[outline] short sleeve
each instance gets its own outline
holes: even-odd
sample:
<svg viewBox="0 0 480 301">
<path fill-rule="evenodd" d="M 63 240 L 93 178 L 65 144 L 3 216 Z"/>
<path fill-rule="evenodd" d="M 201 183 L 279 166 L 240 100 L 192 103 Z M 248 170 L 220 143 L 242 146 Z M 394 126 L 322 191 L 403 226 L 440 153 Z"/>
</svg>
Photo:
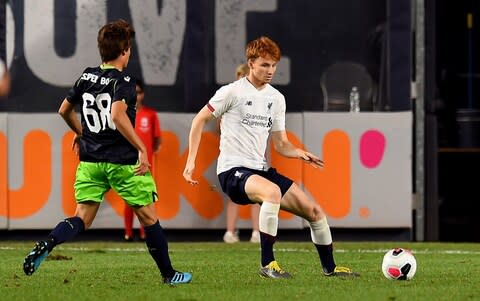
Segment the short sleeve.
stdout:
<svg viewBox="0 0 480 301">
<path fill-rule="evenodd" d="M 209 109 L 216 118 L 218 118 L 224 114 L 231 106 L 233 102 L 232 91 L 233 87 L 231 83 L 218 89 L 214 95 L 209 101 L 207 105 Z"/>
<path fill-rule="evenodd" d="M 71 89 L 69 91 L 66 97 L 66 98 L 69 102 L 73 104 L 77 104 L 80 103 L 81 99 L 81 92 L 82 90 L 80 88 L 81 82 L 81 78 L 79 78 L 75 83 Z"/>
<path fill-rule="evenodd" d="M 123 100 L 127 101 L 135 100 L 136 91 L 135 88 L 135 80 L 129 76 L 125 75 L 123 76 L 119 76 L 116 83 L 115 82 L 114 91 L 112 97 L 112 102 Z"/>
<path fill-rule="evenodd" d="M 285 130 L 285 120 L 286 108 L 286 104 L 284 96 L 280 94 L 278 98 L 277 98 L 279 103 L 278 108 L 275 113 L 273 122 L 271 131 L 281 131 Z"/>
</svg>

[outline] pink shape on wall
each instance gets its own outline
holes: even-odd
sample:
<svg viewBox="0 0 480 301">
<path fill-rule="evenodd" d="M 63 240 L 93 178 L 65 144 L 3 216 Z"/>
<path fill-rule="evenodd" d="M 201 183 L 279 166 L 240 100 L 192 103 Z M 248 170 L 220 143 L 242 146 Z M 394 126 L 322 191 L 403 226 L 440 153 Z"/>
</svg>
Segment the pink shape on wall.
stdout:
<svg viewBox="0 0 480 301">
<path fill-rule="evenodd" d="M 384 135 L 380 131 L 376 130 L 368 130 L 361 135 L 359 148 L 360 158 L 361 163 L 367 168 L 376 168 L 380 163 L 383 158 L 385 150 L 386 144 L 386 140 Z"/>
</svg>

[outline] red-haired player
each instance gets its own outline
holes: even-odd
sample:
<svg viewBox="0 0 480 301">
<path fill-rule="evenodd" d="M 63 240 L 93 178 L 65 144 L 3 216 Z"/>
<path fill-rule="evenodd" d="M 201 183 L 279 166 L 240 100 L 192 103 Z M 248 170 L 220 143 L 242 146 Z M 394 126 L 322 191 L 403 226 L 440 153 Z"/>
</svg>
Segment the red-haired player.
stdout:
<svg viewBox="0 0 480 301">
<path fill-rule="evenodd" d="M 299 159 L 315 167 L 323 167 L 323 161 L 308 151 L 295 147 L 288 139 L 285 127 L 285 119 L 286 105 L 284 96 L 270 84 L 275 73 L 281 54 L 278 45 L 269 38 L 263 36 L 248 43 L 246 49 L 246 58 L 250 71 L 248 76 L 220 88 L 215 94 L 193 119 L 189 136 L 189 152 L 183 175 L 186 181 L 192 184 L 199 184 L 192 177 L 202 132 L 206 122 L 215 118 L 221 118 L 220 152 L 217 164 L 217 173 L 222 190 L 236 203 L 242 205 L 256 203 L 261 204 L 259 219 L 261 254 L 261 268 L 258 273 L 265 278 L 289 278 L 291 274 L 280 268 L 274 257 L 273 246 L 277 236 L 279 210 L 283 209 L 305 219 L 310 224 L 311 238 L 318 252 L 325 276 L 358 276 L 348 268 L 336 266 L 334 259 L 331 232 L 324 212 L 317 202 L 311 200 L 303 190 L 289 178 L 277 172 L 275 168 L 270 167 L 265 155 L 269 138 L 272 139 L 276 151 L 286 157 Z"/>
</svg>

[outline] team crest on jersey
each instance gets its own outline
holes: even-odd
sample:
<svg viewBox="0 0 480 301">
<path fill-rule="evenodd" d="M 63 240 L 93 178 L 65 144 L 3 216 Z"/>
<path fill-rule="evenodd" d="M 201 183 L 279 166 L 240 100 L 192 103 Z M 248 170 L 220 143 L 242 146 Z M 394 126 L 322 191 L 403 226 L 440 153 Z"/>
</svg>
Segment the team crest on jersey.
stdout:
<svg viewBox="0 0 480 301">
<path fill-rule="evenodd" d="M 131 79 L 129 76 L 125 76 L 124 79 L 125 81 L 130 82 L 130 78 Z"/>
<path fill-rule="evenodd" d="M 267 109 L 270 110 L 273 104 L 273 102 L 269 102 L 267 106 Z"/>
<path fill-rule="evenodd" d="M 144 132 L 148 132 L 150 127 L 149 120 L 147 117 L 142 117 L 140 120 L 140 125 L 139 127 L 140 131 Z"/>
</svg>

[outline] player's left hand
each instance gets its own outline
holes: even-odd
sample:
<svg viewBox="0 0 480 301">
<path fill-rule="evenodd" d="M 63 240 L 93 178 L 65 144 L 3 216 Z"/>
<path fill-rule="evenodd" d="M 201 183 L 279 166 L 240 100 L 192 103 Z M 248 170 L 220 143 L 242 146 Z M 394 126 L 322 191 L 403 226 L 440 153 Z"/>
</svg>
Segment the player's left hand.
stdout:
<svg viewBox="0 0 480 301">
<path fill-rule="evenodd" d="M 304 152 L 300 154 L 300 159 L 301 159 L 313 166 L 315 168 L 319 168 L 324 166 L 324 162 L 318 157 L 306 151 L 302 151 Z"/>
</svg>

